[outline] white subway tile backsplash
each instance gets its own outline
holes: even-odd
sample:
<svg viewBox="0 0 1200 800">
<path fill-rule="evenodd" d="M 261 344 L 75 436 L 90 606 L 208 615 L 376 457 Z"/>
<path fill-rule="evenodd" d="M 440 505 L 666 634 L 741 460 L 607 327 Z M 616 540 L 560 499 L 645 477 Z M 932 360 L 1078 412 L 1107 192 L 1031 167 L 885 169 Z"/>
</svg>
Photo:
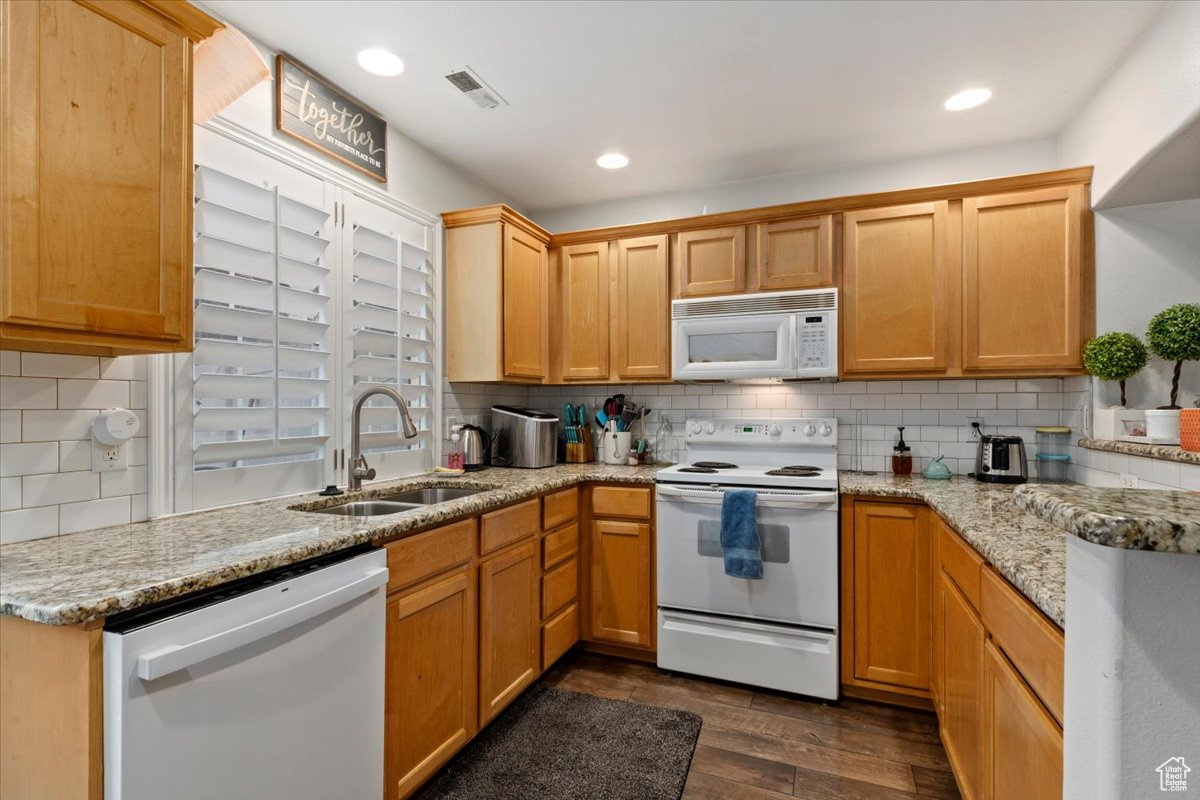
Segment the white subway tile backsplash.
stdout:
<svg viewBox="0 0 1200 800">
<path fill-rule="evenodd" d="M 0 409 L 52 409 L 57 407 L 57 380 L 49 378 L 5 377 L 0 383 Z"/>
<path fill-rule="evenodd" d="M 756 399 L 756 405 L 758 409 L 786 409 L 786 398 L 784 395 L 770 394 L 759 394 Z M 827 399 L 835 399 L 831 394 Z"/>
<path fill-rule="evenodd" d="M 0 512 L 0 545 L 57 535 L 59 531 L 59 508 L 54 506 L 41 507 Z"/>
<path fill-rule="evenodd" d="M 995 394 L 972 393 L 965 393 L 957 395 L 958 408 L 963 409 L 989 410 L 997 408 L 997 400 Z"/>
<path fill-rule="evenodd" d="M 22 441 L 28 442 L 90 439 L 90 429 L 99 409 L 87 410 L 27 410 L 22 413 Z"/>
<path fill-rule="evenodd" d="M 0 413 L 0 443 L 21 442 L 21 418 L 22 412 L 19 410 L 2 410 Z"/>
<path fill-rule="evenodd" d="M 867 388 L 866 390 L 868 394 L 892 394 L 904 392 L 904 381 L 873 381 L 866 384 Z"/>
<path fill-rule="evenodd" d="M 904 409 L 902 415 L 902 420 L 905 425 L 938 425 L 939 421 L 940 411 L 933 409 Z"/>
<path fill-rule="evenodd" d="M 1011 379 L 981 379 L 976 382 L 976 391 L 982 393 L 1010 393 L 1015 392 L 1015 380 Z"/>
<path fill-rule="evenodd" d="M 99 357 L 26 352 L 21 354 L 21 375 L 29 377 L 41 377 L 95 379 L 99 379 Z"/>
<path fill-rule="evenodd" d="M 0 351 L 0 460 L 0 527 L 0 542 L 52 536 L 146 517 L 146 441 L 144 434 L 126 446 L 131 469 L 100 474 L 91 472 L 90 425 L 99 408 L 122 405 L 137 411 L 145 432 L 147 397 L 147 356 L 108 358 Z"/>
<path fill-rule="evenodd" d="M 699 408 L 704 409 L 727 409 L 727 395 L 722 394 L 720 395 L 707 395 L 699 397 Z"/>
<path fill-rule="evenodd" d="M 81 441 L 60 441 L 59 446 L 59 472 L 65 472 L 91 470 L 92 448 L 92 443 L 90 439 Z"/>
<path fill-rule="evenodd" d="M 1033 392 L 1037 393 L 1046 392 L 1061 392 L 1061 379 L 1055 378 L 1043 378 L 1041 379 L 1017 379 L 1016 392 Z"/>
<path fill-rule="evenodd" d="M 105 380 L 59 380 L 58 385 L 58 407 L 65 409 L 99 409 L 115 407 L 128 408 L 130 404 L 130 385 L 129 381 Z"/>
<path fill-rule="evenodd" d="M 937 392 L 942 393 L 972 393 L 976 391 L 976 380 L 959 380 L 939 380 Z"/>
<path fill-rule="evenodd" d="M 927 409 L 956 409 L 960 407 L 958 394 L 946 393 L 939 393 L 935 394 L 923 394 L 918 396 L 920 399 L 920 408 Z"/>
<path fill-rule="evenodd" d="M 20 375 L 20 352 L 11 350 L 0 350 L 0 376 L 15 376 Z"/>
<path fill-rule="evenodd" d="M 131 522 L 131 499 L 128 495 L 79 503 L 70 503 L 59 506 L 59 533 L 66 534 L 101 527 L 106 527 Z"/>
<path fill-rule="evenodd" d="M 922 395 L 914 394 L 889 394 L 885 396 L 885 407 L 892 409 L 917 409 L 921 407 L 921 399 Z"/>
<path fill-rule="evenodd" d="M 7 477 L 5 478 L 0 478 L 0 511 L 6 511 L 21 508 L 21 484 L 22 478 L 18 477 Z"/>
<path fill-rule="evenodd" d="M 1036 393 L 1006 393 L 997 395 L 997 403 L 999 408 L 1026 409 L 1034 409 L 1038 407 L 1037 397 Z"/>
<path fill-rule="evenodd" d="M 63 504 L 96 499 L 99 495 L 100 475 L 90 472 L 73 472 L 56 474 L 24 476 L 22 480 L 21 505 L 25 508 Z"/>
<path fill-rule="evenodd" d="M 43 443 L 13 443 L 0 446 L 0 477 L 53 473 L 58 471 L 58 442 L 45 442 Z"/>
</svg>

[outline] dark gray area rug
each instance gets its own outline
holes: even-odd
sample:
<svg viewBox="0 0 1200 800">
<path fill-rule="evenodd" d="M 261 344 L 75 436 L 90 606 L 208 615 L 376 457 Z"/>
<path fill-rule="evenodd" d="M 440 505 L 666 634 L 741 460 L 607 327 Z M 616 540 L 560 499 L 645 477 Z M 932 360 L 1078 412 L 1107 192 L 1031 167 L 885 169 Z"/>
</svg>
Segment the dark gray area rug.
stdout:
<svg viewBox="0 0 1200 800">
<path fill-rule="evenodd" d="M 443 769 L 418 796 L 419 800 L 674 800 L 681 797 L 702 721 L 697 714 L 596 697 L 538 684 L 525 693 Z"/>
</svg>

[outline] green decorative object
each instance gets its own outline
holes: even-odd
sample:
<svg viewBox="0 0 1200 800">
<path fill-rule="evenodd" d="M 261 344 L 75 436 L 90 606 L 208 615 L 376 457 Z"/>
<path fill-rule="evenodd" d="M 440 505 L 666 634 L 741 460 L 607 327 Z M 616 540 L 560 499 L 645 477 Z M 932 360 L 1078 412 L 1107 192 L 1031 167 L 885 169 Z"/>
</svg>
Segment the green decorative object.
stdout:
<svg viewBox="0 0 1200 800">
<path fill-rule="evenodd" d="M 1136 335 L 1122 332 L 1112 332 L 1093 338 L 1086 343 L 1083 354 L 1084 365 L 1090 374 L 1104 381 L 1118 381 L 1120 389 L 1120 407 L 1126 406 L 1126 381 L 1134 376 L 1148 363 L 1148 353 L 1146 347 Z"/>
<path fill-rule="evenodd" d="M 1179 409 L 1178 396 L 1181 373 L 1183 362 L 1200 360 L 1200 304 L 1184 304 L 1173 305 L 1159 313 L 1150 320 L 1147 333 L 1147 342 L 1154 353 L 1165 360 L 1175 362 L 1169 405 L 1160 407 L 1166 409 Z"/>
<path fill-rule="evenodd" d="M 923 470 L 923 474 L 926 479 L 935 480 L 950 480 L 951 476 L 951 470 L 942 462 L 943 456 L 938 456 Z"/>
</svg>

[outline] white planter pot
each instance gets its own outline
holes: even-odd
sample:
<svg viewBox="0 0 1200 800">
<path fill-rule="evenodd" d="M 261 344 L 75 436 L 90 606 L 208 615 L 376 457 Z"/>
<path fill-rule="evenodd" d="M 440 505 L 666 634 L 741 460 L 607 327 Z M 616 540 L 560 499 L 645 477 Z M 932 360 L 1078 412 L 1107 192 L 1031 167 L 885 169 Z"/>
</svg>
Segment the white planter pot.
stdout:
<svg viewBox="0 0 1200 800">
<path fill-rule="evenodd" d="M 1145 415 L 1147 423 L 1147 436 L 1151 443 L 1157 444 L 1178 445 L 1180 441 L 1180 409 L 1153 409 L 1145 411 Z"/>
</svg>

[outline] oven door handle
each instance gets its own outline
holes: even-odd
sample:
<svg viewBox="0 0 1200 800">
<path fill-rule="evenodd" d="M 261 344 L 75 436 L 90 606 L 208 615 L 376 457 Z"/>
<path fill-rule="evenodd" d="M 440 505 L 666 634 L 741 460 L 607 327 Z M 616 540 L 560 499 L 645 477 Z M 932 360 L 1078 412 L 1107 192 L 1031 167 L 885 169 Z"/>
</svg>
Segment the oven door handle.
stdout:
<svg viewBox="0 0 1200 800">
<path fill-rule="evenodd" d="M 758 505 L 778 507 L 797 507 L 817 505 L 822 506 L 837 506 L 839 493 L 835 490 L 803 493 L 780 490 L 757 490 L 758 494 Z M 657 486 L 658 497 L 667 502 L 685 502 L 715 504 L 723 502 L 725 488 L 692 488 L 663 484 Z"/>
</svg>

